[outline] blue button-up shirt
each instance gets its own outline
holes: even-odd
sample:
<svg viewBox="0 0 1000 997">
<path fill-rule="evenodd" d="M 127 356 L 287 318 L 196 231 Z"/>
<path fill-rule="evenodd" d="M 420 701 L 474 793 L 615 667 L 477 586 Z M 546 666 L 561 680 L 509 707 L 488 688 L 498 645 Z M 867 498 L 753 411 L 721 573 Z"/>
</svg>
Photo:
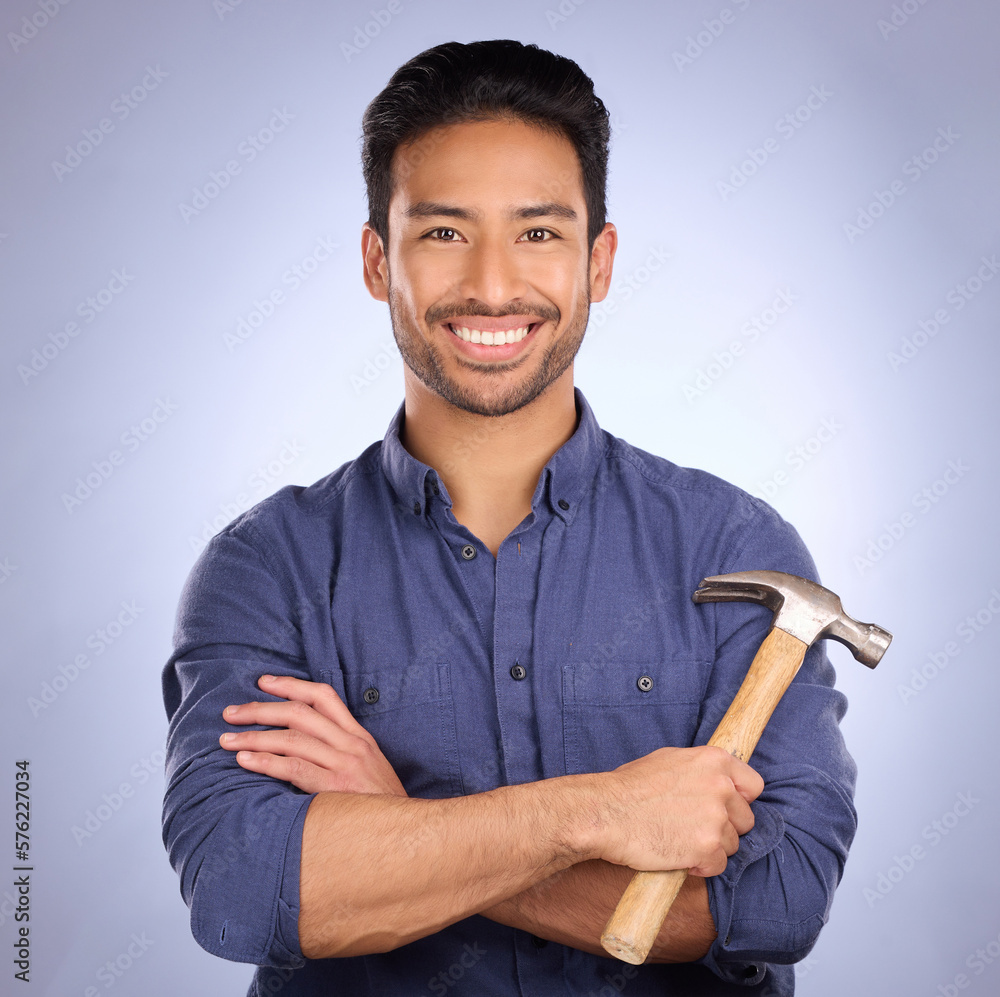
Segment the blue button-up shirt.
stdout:
<svg viewBox="0 0 1000 997">
<path fill-rule="evenodd" d="M 816 578 L 799 535 L 766 504 L 704 472 L 678 467 L 604 432 L 577 389 L 578 427 L 540 474 L 529 514 L 503 541 L 496 556 L 453 516 L 447 490 L 435 470 L 413 458 L 401 445 L 402 405 L 383 440 L 311 487 L 286 487 L 235 520 L 208 544 L 187 581 L 163 683 L 169 728 L 164 837 L 199 944 L 218 956 L 259 965 L 250 994 L 381 995 L 577 995 L 752 994 L 792 994 L 792 962 L 805 956 L 825 921 L 857 823 L 852 801 L 855 769 L 837 726 L 847 705 L 820 644 L 811 649 L 750 760 L 767 784 L 753 808 L 757 821 L 722 875 L 707 880 L 718 939 L 699 964 L 629 967 L 475 916 L 386 954 L 304 961 L 297 934 L 301 829 L 311 797 L 284 783 L 245 770 L 218 743 L 225 705 L 265 698 L 255 683 L 265 671 L 330 683 L 376 740 L 411 796 L 443 798 L 574 773 L 608 770 L 661 747 L 705 744 L 726 710 L 770 624 L 770 611 L 750 603 L 693 604 L 691 595 L 704 575 L 768 568 Z"/>
</svg>

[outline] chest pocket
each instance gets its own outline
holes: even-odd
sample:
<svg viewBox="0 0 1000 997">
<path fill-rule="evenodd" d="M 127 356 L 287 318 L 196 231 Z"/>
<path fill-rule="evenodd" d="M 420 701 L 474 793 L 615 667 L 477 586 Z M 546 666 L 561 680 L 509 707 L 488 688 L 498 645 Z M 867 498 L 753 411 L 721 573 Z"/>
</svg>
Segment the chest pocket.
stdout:
<svg viewBox="0 0 1000 997">
<path fill-rule="evenodd" d="M 698 726 L 702 700 L 711 665 L 708 661 L 676 660 L 657 663 L 582 663 L 563 666 L 563 730 L 566 772 L 572 774 L 606 771 L 665 746 L 686 747 L 691 745 Z"/>
<path fill-rule="evenodd" d="M 428 664 L 402 667 L 377 668 L 337 675 L 336 689 L 342 680 L 346 704 L 354 717 L 369 731 L 392 766 L 409 795 L 428 798 L 442 798 L 464 795 L 458 752 L 455 714 L 448 664 Z"/>
</svg>

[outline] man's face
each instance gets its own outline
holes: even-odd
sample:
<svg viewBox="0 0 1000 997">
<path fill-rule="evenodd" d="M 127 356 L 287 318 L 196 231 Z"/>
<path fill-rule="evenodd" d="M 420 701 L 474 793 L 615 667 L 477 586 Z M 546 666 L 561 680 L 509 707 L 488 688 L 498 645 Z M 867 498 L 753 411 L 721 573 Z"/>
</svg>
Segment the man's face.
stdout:
<svg viewBox="0 0 1000 997">
<path fill-rule="evenodd" d="M 580 166 L 574 148 L 565 137 L 518 121 L 487 121 L 446 126 L 396 151 L 393 168 L 396 184 L 389 208 L 389 256 L 368 226 L 365 232 L 366 281 L 374 296 L 389 303 L 393 331 L 403 359 L 421 385 L 458 408 L 481 415 L 501 416 L 526 406 L 570 368 L 586 329 L 590 302 L 606 295 L 615 244 L 614 227 L 606 226 L 591 255 L 587 243 L 587 218 Z"/>
</svg>

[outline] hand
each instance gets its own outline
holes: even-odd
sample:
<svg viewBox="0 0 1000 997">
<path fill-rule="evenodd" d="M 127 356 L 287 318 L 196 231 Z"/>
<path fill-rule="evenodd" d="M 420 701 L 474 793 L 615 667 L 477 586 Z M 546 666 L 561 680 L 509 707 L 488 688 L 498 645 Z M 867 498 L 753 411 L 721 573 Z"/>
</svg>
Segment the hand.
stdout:
<svg viewBox="0 0 1000 997">
<path fill-rule="evenodd" d="M 723 873 L 728 859 L 739 847 L 739 836 L 753 828 L 754 818 L 749 803 L 763 791 L 764 782 L 755 771 L 720 748 L 706 746 L 695 748 L 662 748 L 605 774 L 610 784 L 607 798 L 599 812 L 599 857 L 611 862 L 642 870 L 686 869 L 694 876 L 708 877 Z"/>
<path fill-rule="evenodd" d="M 237 751 L 236 760 L 245 769 L 291 783 L 307 793 L 329 791 L 407 796 L 395 772 L 368 731 L 358 723 L 330 685 L 284 676 L 263 675 L 257 683 L 265 693 L 283 698 L 286 702 L 257 701 L 226 708 L 222 715 L 228 724 L 255 724 L 285 729 L 226 733 L 219 738 L 222 748 Z"/>
</svg>

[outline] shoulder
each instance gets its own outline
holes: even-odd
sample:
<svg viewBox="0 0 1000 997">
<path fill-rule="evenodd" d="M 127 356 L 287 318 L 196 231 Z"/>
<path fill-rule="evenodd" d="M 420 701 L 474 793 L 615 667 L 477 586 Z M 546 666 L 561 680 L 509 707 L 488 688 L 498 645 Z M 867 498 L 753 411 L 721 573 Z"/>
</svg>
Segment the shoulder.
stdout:
<svg viewBox="0 0 1000 997">
<path fill-rule="evenodd" d="M 648 516 L 663 523 L 673 543 L 682 538 L 685 544 L 701 551 L 705 563 L 716 563 L 720 571 L 743 570 L 736 566 L 750 559 L 759 568 L 768 567 L 810 576 L 816 573 L 811 559 L 797 531 L 768 503 L 730 482 L 705 470 L 682 466 L 637 447 L 606 432 L 605 474 L 642 506 Z"/>
<path fill-rule="evenodd" d="M 708 514 L 723 517 L 732 525 L 758 520 L 781 519 L 771 506 L 735 485 L 707 471 L 678 465 L 665 458 L 641 449 L 619 438 L 605 432 L 607 444 L 605 459 L 608 474 L 621 482 L 623 486 L 636 490 L 651 505 L 668 505 L 688 515 Z"/>
<path fill-rule="evenodd" d="M 226 538 L 238 545 L 254 550 L 267 561 L 273 558 L 283 560 L 298 547 L 317 551 L 331 546 L 335 522 L 342 516 L 346 503 L 361 498 L 376 488 L 376 475 L 380 473 L 379 460 L 381 445 L 380 441 L 374 443 L 355 459 L 345 463 L 331 473 L 307 486 L 291 485 L 281 488 L 234 519 L 214 538 L 210 545 Z"/>
<path fill-rule="evenodd" d="M 289 654 L 299 654 L 294 637 L 306 614 L 329 605 L 331 565 L 335 562 L 337 543 L 348 495 L 355 489 L 371 492 L 380 444 L 374 444 L 357 458 L 309 486 L 286 486 L 238 516 L 208 541 L 190 572 L 182 592 L 175 625 L 175 644 L 178 654 L 205 643 L 253 644 Z"/>
<path fill-rule="evenodd" d="M 247 586 L 252 579 L 290 591 L 304 584 L 312 584 L 328 573 L 346 510 L 371 498 L 377 487 L 375 483 L 381 442 L 371 445 L 357 458 L 342 465 L 330 474 L 308 486 L 290 485 L 282 488 L 239 515 L 209 539 L 192 568 L 186 587 L 187 596 L 207 588 Z"/>
</svg>

